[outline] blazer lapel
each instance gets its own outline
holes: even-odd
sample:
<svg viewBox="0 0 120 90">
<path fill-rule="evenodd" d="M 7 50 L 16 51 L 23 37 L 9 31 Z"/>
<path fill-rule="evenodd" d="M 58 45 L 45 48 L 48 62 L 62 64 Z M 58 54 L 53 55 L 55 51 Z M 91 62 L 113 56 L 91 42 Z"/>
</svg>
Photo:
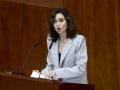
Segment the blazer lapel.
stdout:
<svg viewBox="0 0 120 90">
<path fill-rule="evenodd" d="M 52 50 L 53 53 L 52 54 L 54 58 L 54 60 L 52 61 L 54 61 L 56 66 L 59 67 L 59 63 L 58 52 L 58 39 L 55 44 L 54 42 L 53 51 Z"/>
<path fill-rule="evenodd" d="M 72 45 L 72 39 L 68 39 L 65 45 L 61 54 L 60 65 L 61 66 L 63 61 L 64 61 L 65 56 L 66 56 L 70 49 Z"/>
</svg>

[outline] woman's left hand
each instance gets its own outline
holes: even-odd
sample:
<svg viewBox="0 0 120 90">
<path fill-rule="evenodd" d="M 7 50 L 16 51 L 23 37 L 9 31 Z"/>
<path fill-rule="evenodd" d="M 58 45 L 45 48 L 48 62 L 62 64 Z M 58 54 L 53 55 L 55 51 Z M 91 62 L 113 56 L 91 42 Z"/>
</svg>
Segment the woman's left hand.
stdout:
<svg viewBox="0 0 120 90">
<path fill-rule="evenodd" d="M 46 79 L 53 78 L 53 76 L 57 75 L 56 74 L 55 70 L 51 70 L 53 71 L 49 71 L 45 77 Z"/>
</svg>

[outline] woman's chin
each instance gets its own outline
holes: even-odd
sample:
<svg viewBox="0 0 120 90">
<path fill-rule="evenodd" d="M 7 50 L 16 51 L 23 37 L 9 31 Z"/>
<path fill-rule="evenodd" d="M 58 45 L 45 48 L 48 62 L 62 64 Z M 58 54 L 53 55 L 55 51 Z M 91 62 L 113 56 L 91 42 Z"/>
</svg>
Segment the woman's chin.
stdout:
<svg viewBox="0 0 120 90">
<path fill-rule="evenodd" d="M 61 31 L 57 31 L 58 35 L 59 34 L 63 33 Z"/>
</svg>

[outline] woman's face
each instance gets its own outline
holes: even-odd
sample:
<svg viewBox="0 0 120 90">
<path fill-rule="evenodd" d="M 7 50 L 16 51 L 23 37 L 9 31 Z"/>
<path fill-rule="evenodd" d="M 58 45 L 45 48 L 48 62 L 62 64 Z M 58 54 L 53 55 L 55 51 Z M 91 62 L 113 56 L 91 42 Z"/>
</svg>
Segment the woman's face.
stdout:
<svg viewBox="0 0 120 90">
<path fill-rule="evenodd" d="M 67 26 L 67 22 L 63 14 L 61 13 L 57 13 L 55 17 L 55 22 L 53 24 L 55 30 L 59 35 L 65 33 L 66 33 Z"/>
</svg>

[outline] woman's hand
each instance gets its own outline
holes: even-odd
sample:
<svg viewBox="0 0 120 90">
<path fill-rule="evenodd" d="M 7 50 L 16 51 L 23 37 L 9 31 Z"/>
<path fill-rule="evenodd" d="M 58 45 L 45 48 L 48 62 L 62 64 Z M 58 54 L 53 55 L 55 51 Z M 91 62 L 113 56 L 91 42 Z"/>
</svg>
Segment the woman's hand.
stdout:
<svg viewBox="0 0 120 90">
<path fill-rule="evenodd" d="M 53 78 L 53 76 L 57 75 L 56 74 L 55 70 L 51 70 L 53 71 L 49 71 L 45 77 L 46 79 Z"/>
</svg>

